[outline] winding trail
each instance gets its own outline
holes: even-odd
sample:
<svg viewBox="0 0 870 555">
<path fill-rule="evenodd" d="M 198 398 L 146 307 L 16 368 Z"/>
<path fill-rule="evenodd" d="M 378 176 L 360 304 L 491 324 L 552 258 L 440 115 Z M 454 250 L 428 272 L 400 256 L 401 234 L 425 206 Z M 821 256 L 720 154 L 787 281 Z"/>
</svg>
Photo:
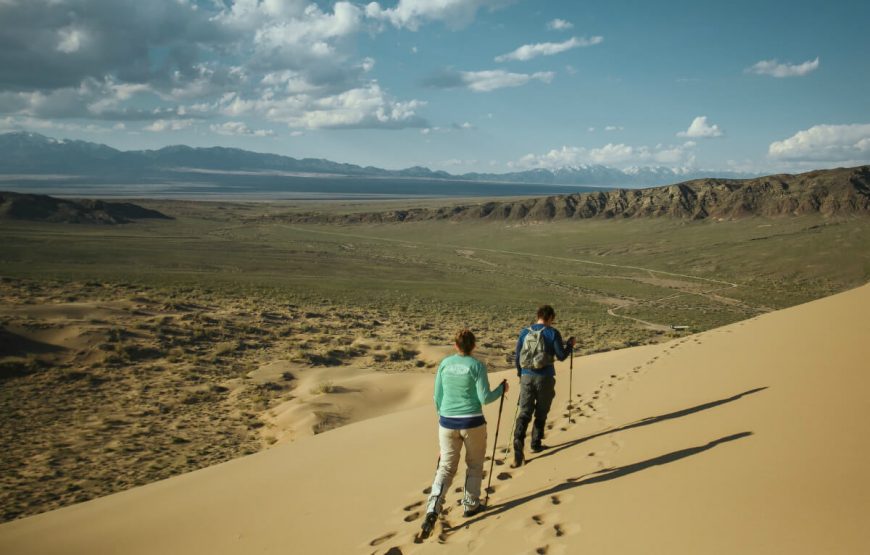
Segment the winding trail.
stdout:
<svg viewBox="0 0 870 555">
<path fill-rule="evenodd" d="M 632 270 L 646 272 L 653 278 L 657 274 L 664 276 L 675 277 L 704 282 L 718 285 L 718 287 L 702 291 L 682 291 L 656 299 L 632 302 L 624 306 L 608 308 L 607 312 L 609 316 L 630 320 L 652 329 L 665 331 L 671 329 L 671 325 L 651 322 L 616 312 L 631 307 L 657 303 L 687 295 L 696 295 L 719 301 L 715 296 L 707 296 L 718 291 L 738 288 L 739 284 L 721 280 L 637 266 L 608 263 L 585 259 L 499 249 L 444 243 L 433 245 L 428 243 L 403 239 L 379 237 L 361 234 L 347 233 L 314 229 L 305 229 L 285 224 L 276 224 L 282 227 L 298 232 L 319 234 L 358 239 L 389 242 L 419 246 L 437 247 L 523 256 L 578 263 L 603 267 Z"/>
</svg>

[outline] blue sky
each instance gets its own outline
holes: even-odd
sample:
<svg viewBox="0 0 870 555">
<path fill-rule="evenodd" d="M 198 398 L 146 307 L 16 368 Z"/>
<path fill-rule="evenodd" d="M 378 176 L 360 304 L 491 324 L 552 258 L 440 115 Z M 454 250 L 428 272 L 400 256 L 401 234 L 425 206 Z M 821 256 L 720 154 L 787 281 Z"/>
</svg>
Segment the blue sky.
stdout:
<svg viewBox="0 0 870 555">
<path fill-rule="evenodd" d="M 472 171 L 499 172 L 591 164 L 622 168 L 649 166 L 763 173 L 870 163 L 870 2 L 713 2 L 434 0 L 389 0 L 367 3 L 294 0 L 0 0 L 0 131 L 26 129 L 57 137 L 80 138 L 124 149 L 158 148 L 169 144 L 218 145 L 391 168 L 421 165 L 457 173 Z"/>
</svg>

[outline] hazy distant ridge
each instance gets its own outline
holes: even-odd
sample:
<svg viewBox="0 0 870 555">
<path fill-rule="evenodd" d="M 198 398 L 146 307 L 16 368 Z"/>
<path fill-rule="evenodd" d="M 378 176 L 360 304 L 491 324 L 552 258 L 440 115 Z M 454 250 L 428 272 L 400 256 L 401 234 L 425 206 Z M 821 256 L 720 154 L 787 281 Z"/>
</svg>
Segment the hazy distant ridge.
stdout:
<svg viewBox="0 0 870 555">
<path fill-rule="evenodd" d="M 313 158 L 298 159 L 281 155 L 257 153 L 235 148 L 214 147 L 196 148 L 182 145 L 170 146 L 158 150 L 122 151 L 101 144 L 75 140 L 60 140 L 29 132 L 0 133 L 0 174 L 49 174 L 110 177 L 121 180 L 139 180 L 145 177 L 155 179 L 176 179 L 193 169 L 220 172 L 275 172 L 329 174 L 352 176 L 464 180 L 478 182 L 499 182 L 556 185 L 645 186 L 666 184 L 681 180 L 712 176 L 710 171 L 686 171 L 660 167 L 647 167 L 625 170 L 599 165 L 588 165 L 551 170 L 539 169 L 500 174 L 490 173 L 469 173 L 456 175 L 419 166 L 398 170 L 388 170 L 370 166 L 365 167 Z M 717 177 L 749 177 L 754 175 L 715 171 Z"/>
<path fill-rule="evenodd" d="M 128 223 L 137 219 L 172 219 L 160 212 L 129 203 L 108 202 L 97 200 L 83 200 L 77 201 L 61 199 L 43 195 L 22 194 L 0 191 L 0 220 L 5 219 L 64 223 L 107 224 Z"/>
<path fill-rule="evenodd" d="M 698 220 L 709 218 L 729 219 L 750 216 L 781 216 L 811 214 L 833 215 L 870 214 L 870 165 L 853 168 L 815 171 L 794 175 L 782 174 L 746 180 L 712 179 L 693 180 L 673 185 L 643 189 L 629 189 L 537 198 L 508 202 L 490 202 L 433 209 L 419 209 L 339 215 L 309 214 L 295 214 L 288 217 L 297 221 L 364 222 L 386 222 L 447 219 L 459 221 L 471 220 L 547 221 L 564 219 L 664 217 Z"/>
</svg>

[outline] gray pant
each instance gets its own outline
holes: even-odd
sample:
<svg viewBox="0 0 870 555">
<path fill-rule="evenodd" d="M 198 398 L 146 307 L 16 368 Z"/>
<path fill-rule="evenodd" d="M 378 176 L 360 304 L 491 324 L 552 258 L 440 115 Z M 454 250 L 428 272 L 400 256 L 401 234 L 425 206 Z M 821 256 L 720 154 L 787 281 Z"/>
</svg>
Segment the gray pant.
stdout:
<svg viewBox="0 0 870 555">
<path fill-rule="evenodd" d="M 486 423 L 475 428 L 454 430 L 439 426 L 440 461 L 438 466 L 430 495 L 427 512 L 440 513 L 446 495 L 458 468 L 461 449 L 465 445 L 466 475 L 463 504 L 469 508 L 476 508 L 480 503 L 480 495 L 487 438 Z"/>
<path fill-rule="evenodd" d="M 520 379 L 520 393 L 519 406 L 513 441 L 515 458 L 520 458 L 523 452 L 526 434 L 528 426 L 534 415 L 534 420 L 531 438 L 531 447 L 535 448 L 540 446 L 544 438 L 546 421 L 548 413 L 555 395 L 555 378 L 550 376 L 530 375 L 522 375 Z"/>
</svg>

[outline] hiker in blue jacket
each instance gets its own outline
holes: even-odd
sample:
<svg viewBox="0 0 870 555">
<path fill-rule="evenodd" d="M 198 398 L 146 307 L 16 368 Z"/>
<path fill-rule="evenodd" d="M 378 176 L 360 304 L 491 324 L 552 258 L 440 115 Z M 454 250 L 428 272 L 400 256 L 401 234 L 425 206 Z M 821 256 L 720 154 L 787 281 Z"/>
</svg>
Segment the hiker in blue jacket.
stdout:
<svg viewBox="0 0 870 555">
<path fill-rule="evenodd" d="M 487 437 L 482 405 L 495 401 L 509 389 L 506 380 L 494 389 L 490 390 L 486 367 L 483 363 L 471 355 L 475 345 L 475 336 L 469 329 L 462 329 L 455 337 L 456 354 L 446 357 L 440 364 L 435 378 L 434 398 L 439 420 L 440 459 L 432 487 L 423 526 L 424 530 L 431 529 L 443 505 L 444 498 L 457 471 L 461 449 L 465 446 L 466 474 L 463 503 L 465 517 L 473 516 L 483 509 L 480 500 L 480 494 Z"/>
<path fill-rule="evenodd" d="M 525 438 L 528 426 L 534 415 L 534 420 L 530 443 L 531 451 L 537 453 L 549 447 L 542 443 L 544 437 L 546 420 L 555 392 L 555 373 L 554 360 L 564 361 L 571 354 L 576 340 L 572 337 L 564 344 L 559 331 L 552 327 L 556 316 L 555 311 L 551 305 L 541 305 L 537 311 L 537 322 L 521 331 L 517 342 L 515 359 L 517 372 L 520 379 L 520 394 L 518 412 L 513 440 L 514 460 L 511 466 L 515 468 L 520 466 L 525 462 L 524 451 Z"/>
</svg>

